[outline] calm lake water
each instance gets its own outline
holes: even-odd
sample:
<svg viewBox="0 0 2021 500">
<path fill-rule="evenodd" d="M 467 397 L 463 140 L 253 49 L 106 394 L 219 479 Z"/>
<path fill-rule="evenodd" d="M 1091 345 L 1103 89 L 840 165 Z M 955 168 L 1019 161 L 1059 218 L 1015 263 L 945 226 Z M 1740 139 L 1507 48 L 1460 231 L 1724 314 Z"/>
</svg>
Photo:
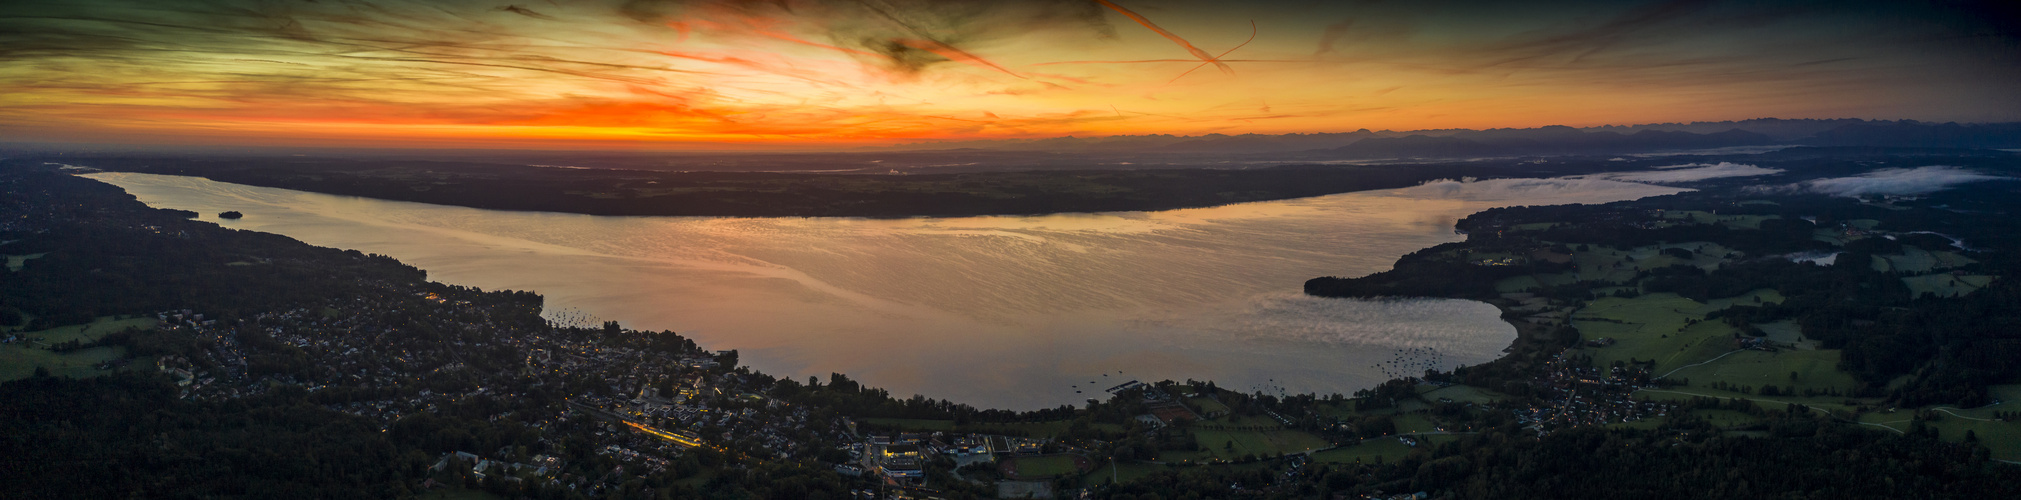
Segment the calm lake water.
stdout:
<svg viewBox="0 0 2021 500">
<path fill-rule="evenodd" d="M 1369 301 L 1313 298 L 1299 293 L 1304 280 L 1322 275 L 1359 276 L 1386 269 L 1402 254 L 1460 239 L 1451 225 L 1464 215 L 1496 206 L 1609 202 L 1675 192 L 1676 188 L 1603 180 L 1536 179 L 1430 183 L 1419 187 L 1207 208 L 1146 212 L 912 219 L 629 217 L 498 211 L 337 196 L 230 184 L 189 177 L 104 172 L 90 177 L 120 186 L 152 206 L 194 210 L 225 226 L 283 234 L 313 244 L 388 255 L 427 270 L 432 280 L 487 289 L 524 289 L 544 294 L 551 316 L 617 320 L 631 328 L 678 331 L 713 349 L 738 349 L 744 362 L 763 372 L 800 378 L 840 372 L 898 395 L 920 394 L 988 407 L 1028 409 L 1080 402 L 1126 380 L 1199 379 L 1242 390 L 1346 393 L 1428 365 L 1442 369 L 1492 360 L 1513 340 L 1514 332 L 1487 303 L 1452 300 Z M 216 212 L 244 211 L 240 221 L 219 221 Z"/>
</svg>

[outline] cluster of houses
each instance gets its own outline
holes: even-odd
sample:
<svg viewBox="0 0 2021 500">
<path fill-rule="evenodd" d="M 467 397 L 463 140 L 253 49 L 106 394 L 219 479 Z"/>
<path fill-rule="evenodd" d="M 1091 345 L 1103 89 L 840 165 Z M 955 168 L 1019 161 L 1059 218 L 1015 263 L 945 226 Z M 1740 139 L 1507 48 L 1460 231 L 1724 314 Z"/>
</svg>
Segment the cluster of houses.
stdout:
<svg viewBox="0 0 2021 500">
<path fill-rule="evenodd" d="M 850 445 L 849 450 L 857 462 L 837 466 L 836 471 L 853 476 L 868 474 L 884 478 L 894 484 L 904 485 L 917 484 L 924 479 L 924 463 L 936 457 L 949 457 L 961 464 L 994 461 L 997 455 L 1036 455 L 1044 453 L 1047 440 L 1012 436 L 977 434 L 932 433 L 870 433 L 863 442 Z"/>
<path fill-rule="evenodd" d="M 1604 371 L 1572 362 L 1563 354 L 1558 354 L 1549 364 L 1547 372 L 1536 384 L 1546 405 L 1516 410 L 1516 419 L 1542 434 L 1563 427 L 1637 421 L 1644 418 L 1667 415 L 1670 406 L 1662 403 L 1635 401 L 1631 393 L 1639 387 L 1633 382 L 1647 376 L 1638 368 L 1615 368 Z"/>
<path fill-rule="evenodd" d="M 497 476 L 508 482 L 518 482 L 529 477 L 553 479 L 561 472 L 561 459 L 547 455 L 536 455 L 526 462 L 509 462 L 491 459 L 463 451 L 456 451 L 449 453 L 445 453 L 429 470 L 439 472 L 453 465 L 469 465 L 472 476 L 480 480 L 488 477 Z"/>
<path fill-rule="evenodd" d="M 370 418 L 386 426 L 399 419 L 471 398 L 517 401 L 526 389 L 574 380 L 593 380 L 609 390 L 570 391 L 569 401 L 628 420 L 663 425 L 691 444 L 702 441 L 695 428 L 713 432 L 706 438 L 753 453 L 792 458 L 806 439 L 847 441 L 842 431 L 808 423 L 808 411 L 746 392 L 760 388 L 750 375 L 721 371 L 721 363 L 705 352 L 674 353 L 625 347 L 592 337 L 494 320 L 511 311 L 460 299 L 454 292 L 414 293 L 376 282 L 386 293 L 351 295 L 313 307 L 265 313 L 228 323 L 183 310 L 161 312 L 162 328 L 185 329 L 206 342 L 208 349 L 187 359 L 172 354 L 157 359 L 155 369 L 178 380 L 190 400 L 225 400 L 270 391 L 276 381 L 301 385 L 311 392 L 333 389 L 382 389 L 345 393 L 369 396 L 369 400 L 339 398 L 324 405 L 328 409 Z M 625 463 L 622 469 L 566 478 L 571 489 L 593 490 L 666 469 L 665 457 L 681 448 L 621 426 L 597 434 L 599 451 Z M 270 338 L 283 349 L 299 349 L 313 365 L 287 374 L 247 373 L 248 348 L 239 341 L 244 334 Z M 523 477 L 523 472 L 551 473 L 561 464 L 513 463 L 461 456 L 479 476 Z M 565 408 L 514 408 L 491 418 L 513 418 L 542 431 L 568 415 Z M 525 353 L 507 370 L 496 369 L 496 361 L 478 364 L 471 354 L 497 352 L 506 346 Z M 431 338 L 413 335 L 423 324 L 438 334 Z"/>
</svg>

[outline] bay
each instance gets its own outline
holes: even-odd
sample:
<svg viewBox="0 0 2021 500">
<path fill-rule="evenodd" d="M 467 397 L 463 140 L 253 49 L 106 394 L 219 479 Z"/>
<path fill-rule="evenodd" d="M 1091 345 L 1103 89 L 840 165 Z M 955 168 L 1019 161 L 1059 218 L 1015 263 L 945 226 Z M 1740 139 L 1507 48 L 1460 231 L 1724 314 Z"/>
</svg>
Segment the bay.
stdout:
<svg viewBox="0 0 2021 500">
<path fill-rule="evenodd" d="M 1404 373 L 1492 361 L 1514 339 L 1514 331 L 1488 303 L 1440 299 L 1355 300 L 1314 298 L 1300 293 L 1303 280 L 1319 276 L 1360 276 L 1386 269 L 1401 255 L 1460 238 L 1452 223 L 1468 214 L 1497 206 L 1608 202 L 1679 192 L 1677 188 L 1595 179 L 1511 179 L 1431 182 L 1417 187 L 1215 207 L 1147 212 L 901 219 L 821 218 L 627 217 L 500 211 L 359 198 L 221 183 L 201 178 L 101 172 L 90 177 L 120 186 L 151 206 L 192 210 L 223 226 L 287 235 L 311 244 L 389 255 L 426 270 L 432 280 L 481 288 L 533 290 L 546 296 L 549 317 L 564 322 L 618 321 L 629 328 L 678 331 L 712 349 L 737 349 L 743 362 L 765 373 L 802 379 L 839 373 L 898 395 L 917 394 L 985 407 L 1027 409 L 1079 403 L 1128 380 L 1213 380 L 1225 388 L 1273 393 L 1348 393 Z M 219 220 L 215 213 L 243 211 L 242 220 Z"/>
</svg>

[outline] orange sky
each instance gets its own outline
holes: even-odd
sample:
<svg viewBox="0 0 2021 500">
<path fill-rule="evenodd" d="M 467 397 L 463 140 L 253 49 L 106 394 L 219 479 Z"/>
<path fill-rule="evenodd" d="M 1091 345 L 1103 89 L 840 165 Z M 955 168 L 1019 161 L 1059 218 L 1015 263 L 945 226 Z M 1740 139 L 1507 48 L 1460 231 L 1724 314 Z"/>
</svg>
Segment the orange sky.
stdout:
<svg viewBox="0 0 2021 500">
<path fill-rule="evenodd" d="M 439 1 L 324 2 L 87 0 L 0 8 L 0 140 L 27 141 L 473 147 L 614 147 L 668 149 L 839 148 L 926 140 L 1138 134 L 1271 133 L 1618 124 L 1773 117 L 1846 117 L 1984 122 L 2021 120 L 2021 55 L 2011 24 L 1973 8 L 1942 10 L 1911 3 L 1635 2 L 1156 2 L 1136 0 L 950 1 Z"/>
</svg>

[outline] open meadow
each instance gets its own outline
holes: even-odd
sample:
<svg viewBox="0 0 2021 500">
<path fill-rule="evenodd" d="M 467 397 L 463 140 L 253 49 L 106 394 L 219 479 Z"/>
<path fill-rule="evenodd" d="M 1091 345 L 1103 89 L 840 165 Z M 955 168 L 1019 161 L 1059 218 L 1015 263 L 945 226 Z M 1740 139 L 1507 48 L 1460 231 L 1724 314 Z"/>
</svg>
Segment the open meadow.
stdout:
<svg viewBox="0 0 2021 500">
<path fill-rule="evenodd" d="M 107 334 L 131 328 L 137 329 L 150 328 L 157 322 L 154 318 L 137 318 L 121 319 L 110 317 L 101 317 L 88 324 L 64 326 L 40 331 L 3 333 L 0 337 L 12 335 L 18 338 L 16 342 L 0 345 L 0 381 L 21 379 L 32 376 L 37 367 L 46 368 L 51 375 L 75 378 L 89 377 L 110 373 L 93 366 L 108 361 L 124 358 L 126 353 L 124 346 L 97 347 L 61 353 L 50 350 L 50 346 L 68 341 L 91 342 Z"/>
</svg>

